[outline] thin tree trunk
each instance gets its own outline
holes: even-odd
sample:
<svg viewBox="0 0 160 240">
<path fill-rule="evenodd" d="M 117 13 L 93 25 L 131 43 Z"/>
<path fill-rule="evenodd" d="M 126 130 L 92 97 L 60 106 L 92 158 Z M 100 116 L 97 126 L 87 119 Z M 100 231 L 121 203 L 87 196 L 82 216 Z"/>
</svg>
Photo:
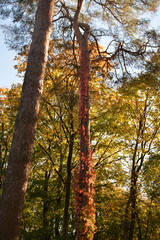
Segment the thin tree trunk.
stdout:
<svg viewBox="0 0 160 240">
<path fill-rule="evenodd" d="M 67 162 L 67 177 L 66 181 L 65 198 L 65 202 L 63 220 L 63 228 L 62 233 L 63 231 L 63 236 L 62 238 L 66 240 L 68 239 L 68 231 L 69 213 L 69 209 L 70 201 L 71 189 L 72 165 L 72 161 L 74 142 L 75 135 L 74 128 L 74 118 L 73 113 L 75 102 L 74 96 L 75 92 L 73 91 L 70 92 L 69 110 L 69 147 Z"/>
<path fill-rule="evenodd" d="M 55 234 L 55 239 L 58 240 L 59 240 L 60 236 L 60 217 L 59 210 L 56 214 L 55 219 L 55 228 L 54 226 Z M 61 196 L 59 196 L 58 198 L 57 196 L 56 203 L 56 209 L 59 209 L 59 205 L 61 204 Z"/>
<path fill-rule="evenodd" d="M 145 234 L 144 235 L 144 239 L 143 237 L 144 240 L 148 238 L 149 229 L 150 225 L 150 220 L 152 212 L 151 210 L 153 198 L 151 198 L 151 200 L 149 208 L 148 216 L 146 226 Z"/>
<path fill-rule="evenodd" d="M 27 188 L 30 164 L 32 155 L 33 145 L 39 109 L 39 104 L 43 89 L 43 81 L 48 53 L 49 39 L 51 34 L 53 13 L 54 4 L 54 0 L 39 0 L 36 16 L 34 33 L 33 34 L 31 46 L 28 58 L 28 62 L 22 90 L 22 94 L 18 114 L 16 120 L 14 134 L 8 163 L 8 167 L 5 182 L 0 209 L 0 240 L 19 240 L 19 231 L 26 190 Z"/>
<path fill-rule="evenodd" d="M 48 191 L 49 180 L 50 176 L 50 172 L 46 171 L 45 170 L 44 186 L 43 190 L 44 192 L 43 207 L 43 240 L 50 240 L 49 227 L 49 223 L 47 219 L 48 212 L 49 208 Z"/>
<path fill-rule="evenodd" d="M 131 190 L 131 218 L 130 222 L 129 235 L 128 240 L 133 240 L 135 226 L 136 216 L 136 198 L 137 190 L 136 192 L 137 184 L 137 179 L 135 171 L 134 174 L 132 176 L 132 181 L 131 185 L 132 183 Z"/>
<path fill-rule="evenodd" d="M 136 203 L 137 199 L 137 182 L 139 175 L 139 171 L 140 173 L 143 164 L 145 155 L 143 154 L 145 144 L 144 144 L 143 140 L 143 136 L 145 125 L 146 118 L 145 120 L 147 105 L 147 99 L 149 98 L 146 98 L 144 109 L 144 112 L 142 116 L 140 116 L 139 123 L 139 127 L 138 129 L 136 142 L 133 155 L 132 162 L 131 178 L 130 193 L 126 208 L 125 214 L 124 231 L 123 236 L 123 240 L 133 240 L 134 236 L 135 226 L 136 223 L 137 209 Z M 137 158 L 137 154 L 139 149 L 140 146 L 141 152 L 141 156 Z"/>
<path fill-rule="evenodd" d="M 138 211 L 137 210 L 136 214 L 138 225 L 138 240 L 142 240 L 142 232 L 141 225 L 141 221 L 139 217 Z"/>
<path fill-rule="evenodd" d="M 137 137 L 137 138 L 133 155 L 132 162 L 131 178 L 130 191 L 129 198 L 126 206 L 125 215 L 124 227 L 123 234 L 123 240 L 131 240 L 133 237 L 134 225 L 135 219 L 133 219 L 134 217 L 135 205 L 136 195 L 135 197 L 136 191 L 136 183 L 137 181 L 135 169 L 136 168 L 135 164 L 136 160 L 136 156 L 139 142 L 139 133 Z M 139 130 L 140 132 L 140 129 Z"/>
<path fill-rule="evenodd" d="M 64 213 L 63 220 L 63 239 L 68 239 L 68 229 L 69 211 L 70 196 L 71 180 L 71 167 L 73 151 L 74 141 L 75 134 L 73 132 L 74 131 L 73 126 L 73 109 L 71 109 L 70 120 L 70 128 L 72 132 L 72 133 L 70 133 L 69 151 L 68 155 L 67 164 L 67 178 L 66 182 L 65 199 Z"/>
<path fill-rule="evenodd" d="M 71 180 L 71 167 L 72 157 L 74 141 L 74 135 L 72 134 L 70 139 L 69 150 L 68 158 L 67 163 L 67 178 L 66 183 L 65 200 L 64 212 L 63 221 L 63 239 L 68 239 L 68 227 L 69 211 L 70 194 Z"/>
</svg>

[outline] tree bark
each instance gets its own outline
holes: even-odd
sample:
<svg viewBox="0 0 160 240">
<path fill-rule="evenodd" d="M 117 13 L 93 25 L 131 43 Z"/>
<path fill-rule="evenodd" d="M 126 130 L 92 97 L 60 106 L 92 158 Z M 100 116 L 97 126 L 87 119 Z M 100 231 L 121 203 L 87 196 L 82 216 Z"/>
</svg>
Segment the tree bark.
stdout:
<svg viewBox="0 0 160 240">
<path fill-rule="evenodd" d="M 128 201 L 126 207 L 125 214 L 124 231 L 123 236 L 123 240 L 133 240 L 134 229 L 135 227 L 136 209 L 136 198 L 137 192 L 136 190 L 137 186 L 137 182 L 138 174 L 136 171 L 136 156 L 138 148 L 139 140 L 139 134 L 136 141 L 136 142 L 134 151 L 132 161 L 131 179 L 130 188 L 130 192 Z"/>
<path fill-rule="evenodd" d="M 52 20 L 53 16 L 54 0 L 39 0 L 38 5 L 35 22 L 35 29 L 32 37 L 32 41 L 28 58 L 28 62 L 23 84 L 20 104 L 18 113 L 15 124 L 15 127 L 12 144 L 9 157 L 8 166 L 1 202 L 0 211 L 0 240 L 19 240 L 19 231 L 26 190 L 28 183 L 29 170 L 31 161 L 36 125 L 38 116 L 40 99 L 43 89 L 43 81 L 48 53 L 49 40 L 52 28 Z"/>
<path fill-rule="evenodd" d="M 78 220 L 77 235 L 77 239 L 80 240 L 90 240 L 94 237 L 90 235 L 88 231 L 88 227 L 87 218 L 89 219 L 90 217 L 89 213 L 90 209 L 89 203 L 89 199 L 91 191 L 90 187 L 91 183 L 91 174 L 90 170 L 91 166 L 90 141 L 89 120 L 89 53 L 87 44 L 83 38 L 82 48 L 81 48 L 80 71 L 80 86 L 79 109 L 79 115 L 80 147 L 80 157 L 79 180 L 79 208 L 77 212 Z"/>
<path fill-rule="evenodd" d="M 63 239 L 67 240 L 68 238 L 68 229 L 69 211 L 70 198 L 71 190 L 71 175 L 72 163 L 72 159 L 74 143 L 75 133 L 74 133 L 73 116 L 73 106 L 71 102 L 70 105 L 70 112 L 71 110 L 69 121 L 70 119 L 70 130 L 71 130 L 69 138 L 69 149 L 67 161 L 67 177 L 66 181 L 65 198 L 64 214 L 63 217 Z M 72 97 L 71 99 L 72 103 L 74 100 Z"/>
<path fill-rule="evenodd" d="M 136 210 L 137 212 L 136 206 L 137 190 L 136 192 L 137 184 L 137 178 L 136 174 L 137 175 L 135 171 L 132 176 L 133 179 L 131 183 L 131 218 L 130 222 L 129 235 L 128 240 L 133 240 L 135 226 L 136 216 Z"/>
<path fill-rule="evenodd" d="M 43 203 L 43 240 L 50 240 L 49 227 L 49 223 L 47 219 L 47 216 L 49 208 L 48 192 L 49 180 L 50 176 L 50 172 L 46 171 L 45 170 L 44 186 L 43 190 L 44 194 Z"/>
<path fill-rule="evenodd" d="M 83 0 L 78 0 L 77 10 L 76 10 L 73 22 L 74 31 L 78 41 L 80 48 L 80 73 L 79 96 L 79 125 L 80 147 L 80 155 L 79 168 L 76 173 L 75 180 L 76 211 L 76 219 L 77 223 L 76 232 L 76 240 L 91 240 L 94 238 L 95 222 L 94 190 L 93 188 L 94 184 L 94 173 L 92 163 L 91 153 L 90 146 L 90 127 L 89 112 L 90 106 L 89 93 L 90 71 L 90 59 L 88 45 L 88 38 L 90 30 L 89 26 L 86 24 L 78 22 L 79 15 L 82 7 Z M 79 29 L 83 24 L 83 35 Z"/>
<path fill-rule="evenodd" d="M 67 178 L 66 182 L 65 199 L 64 213 L 63 220 L 63 239 L 68 239 L 68 228 L 69 212 L 70 195 L 71 181 L 71 167 L 72 157 L 74 141 L 74 136 L 72 133 L 70 137 L 69 152 L 67 162 Z"/>
</svg>

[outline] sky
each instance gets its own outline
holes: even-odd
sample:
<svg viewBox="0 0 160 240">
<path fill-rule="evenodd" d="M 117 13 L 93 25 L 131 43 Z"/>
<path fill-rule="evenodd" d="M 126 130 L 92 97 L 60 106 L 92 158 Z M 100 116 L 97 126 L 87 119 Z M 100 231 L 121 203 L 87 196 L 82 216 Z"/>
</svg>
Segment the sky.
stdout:
<svg viewBox="0 0 160 240">
<path fill-rule="evenodd" d="M 13 60 L 17 53 L 14 51 L 9 50 L 6 45 L 5 42 L 2 30 L 0 29 L 0 64 L 0 87 L 9 87 L 14 83 L 22 82 L 22 80 L 18 77 L 16 75 L 17 71 L 18 70 L 14 69 L 14 65 L 17 63 Z"/>
<path fill-rule="evenodd" d="M 22 79 L 17 76 L 16 77 L 17 71 L 18 70 L 14 69 L 14 65 L 16 64 L 16 61 L 14 61 L 14 57 L 18 54 L 16 52 L 12 50 L 12 51 L 8 49 L 6 44 L 5 43 L 4 34 L 3 36 L 3 32 L 0 28 L 0 87 L 11 87 L 12 84 L 21 83 L 22 83 Z M 159 10 L 152 19 L 152 26 L 156 26 L 157 28 L 158 24 L 160 27 L 160 8 Z"/>
</svg>

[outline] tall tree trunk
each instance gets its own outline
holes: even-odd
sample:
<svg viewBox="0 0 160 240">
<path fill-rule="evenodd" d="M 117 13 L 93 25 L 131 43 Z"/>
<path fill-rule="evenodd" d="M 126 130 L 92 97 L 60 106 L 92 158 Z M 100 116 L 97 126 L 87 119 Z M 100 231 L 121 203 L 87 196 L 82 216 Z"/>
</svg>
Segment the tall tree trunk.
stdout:
<svg viewBox="0 0 160 240">
<path fill-rule="evenodd" d="M 79 96 L 79 124 L 80 146 L 80 159 L 79 168 L 76 174 L 75 179 L 76 210 L 77 227 L 76 229 L 77 233 L 76 240 L 91 240 L 94 238 L 95 222 L 95 217 L 94 194 L 93 188 L 94 182 L 94 174 L 92 164 L 90 145 L 89 110 L 90 106 L 89 101 L 89 92 L 90 70 L 90 59 L 88 45 L 88 38 L 90 29 L 87 24 L 79 23 L 78 20 L 82 5 L 83 0 L 78 0 L 77 9 L 73 21 L 73 25 L 74 29 L 80 48 L 81 55 L 80 58 L 80 73 Z M 82 34 L 79 28 L 82 24 L 84 33 Z"/>
<path fill-rule="evenodd" d="M 63 239 L 67 240 L 68 238 L 68 229 L 69 211 L 70 196 L 71 190 L 71 173 L 72 157 L 73 153 L 74 139 L 75 135 L 74 131 L 73 118 L 73 103 L 71 103 L 75 100 L 71 97 L 70 110 L 70 115 L 69 119 L 70 125 L 70 130 L 69 145 L 69 149 L 67 161 L 67 177 L 66 181 L 65 198 L 64 214 L 63 219 Z"/>
<path fill-rule="evenodd" d="M 19 230 L 26 190 L 27 189 L 30 164 L 32 155 L 33 145 L 39 109 L 40 98 L 43 90 L 43 81 L 48 53 L 49 39 L 51 34 L 53 13 L 54 4 L 54 0 L 39 0 L 36 16 L 34 33 L 33 34 L 32 41 L 28 58 L 28 62 L 22 90 L 22 94 L 18 114 L 16 119 L 13 139 L 8 163 L 8 167 L 5 182 L 0 209 L 0 240 L 19 240 Z"/>
<path fill-rule="evenodd" d="M 92 240 L 94 236 L 94 213 L 95 215 L 94 209 L 93 198 L 92 193 L 93 195 L 92 183 L 93 185 L 92 178 L 92 174 L 93 172 L 91 163 L 92 159 L 91 160 L 90 141 L 89 116 L 89 58 L 88 43 L 83 39 L 81 51 L 80 68 L 80 88 L 79 107 L 80 141 L 80 157 L 79 178 L 79 182 L 78 189 L 79 193 L 78 195 L 77 218 L 78 216 L 77 238 L 79 240 Z"/>
</svg>

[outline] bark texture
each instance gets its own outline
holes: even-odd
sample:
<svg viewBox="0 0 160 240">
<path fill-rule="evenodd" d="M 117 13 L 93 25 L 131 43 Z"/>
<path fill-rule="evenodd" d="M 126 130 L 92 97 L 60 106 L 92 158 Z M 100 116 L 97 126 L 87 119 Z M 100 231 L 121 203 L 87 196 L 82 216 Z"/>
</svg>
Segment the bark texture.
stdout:
<svg viewBox="0 0 160 240">
<path fill-rule="evenodd" d="M 90 107 L 89 94 L 89 82 L 90 78 L 89 75 L 89 62 L 88 39 L 83 38 L 81 45 L 80 71 L 79 99 L 79 124 L 80 146 L 80 155 L 79 168 L 75 177 L 77 179 L 77 183 L 75 187 L 76 195 L 76 209 L 77 227 L 76 232 L 77 230 L 77 240 L 91 240 L 94 238 L 95 222 L 95 216 L 94 193 L 94 179 L 95 175 L 93 169 L 92 163 L 92 159 L 90 147 L 90 130 L 89 111 Z"/>
<path fill-rule="evenodd" d="M 70 203 L 71 187 L 71 181 L 72 173 L 71 175 L 72 167 L 72 161 L 73 153 L 74 141 L 75 135 L 74 130 L 74 126 L 73 121 L 74 123 L 73 114 L 73 104 L 74 100 L 73 96 L 71 96 L 70 109 L 69 119 L 70 125 L 69 124 L 70 129 L 69 138 L 69 145 L 67 161 L 67 177 L 66 181 L 65 198 L 64 214 L 63 217 L 63 239 L 67 240 L 68 239 L 68 233 L 69 215 L 69 207 Z"/>
<path fill-rule="evenodd" d="M 54 0 L 39 0 L 37 10 L 35 22 L 35 27 L 32 39 L 32 41 L 28 58 L 28 63 L 22 89 L 22 94 L 18 114 L 16 119 L 13 139 L 8 163 L 8 167 L 5 182 L 0 208 L 0 240 L 19 240 L 19 231 L 26 190 L 27 189 L 29 172 L 32 154 L 36 125 L 38 116 L 40 99 L 43 89 L 43 81 L 48 53 L 49 40 L 52 29 L 52 20 L 53 16 Z"/>
<path fill-rule="evenodd" d="M 76 206 L 76 212 L 77 224 L 76 233 L 77 231 L 76 240 L 91 240 L 94 238 L 95 224 L 95 216 L 94 193 L 94 188 L 93 190 L 94 182 L 94 173 L 92 164 L 92 160 L 90 146 L 90 127 L 89 112 L 90 106 L 89 93 L 90 71 L 90 59 L 88 45 L 88 38 L 90 29 L 88 24 L 78 22 L 79 15 L 82 7 L 83 0 L 78 0 L 77 10 L 74 17 L 73 22 L 74 31 L 78 41 L 80 48 L 80 73 L 79 96 L 79 125 L 80 147 L 80 155 L 79 168 L 75 175 L 75 184 Z M 80 26 L 83 30 L 83 34 L 80 30 Z"/>
</svg>

